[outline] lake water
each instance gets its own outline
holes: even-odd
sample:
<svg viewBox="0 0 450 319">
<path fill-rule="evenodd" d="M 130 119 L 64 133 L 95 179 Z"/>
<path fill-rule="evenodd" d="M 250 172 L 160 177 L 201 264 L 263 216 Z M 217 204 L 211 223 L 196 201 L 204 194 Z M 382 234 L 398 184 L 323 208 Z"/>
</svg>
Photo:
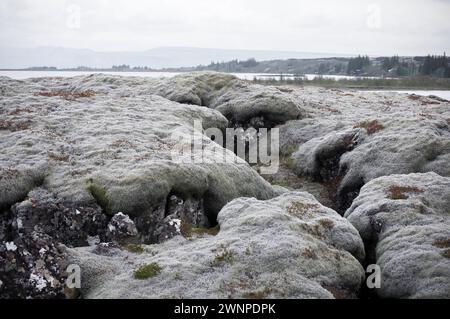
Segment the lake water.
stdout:
<svg viewBox="0 0 450 319">
<path fill-rule="evenodd" d="M 177 75 L 180 73 L 170 72 L 103 72 L 81 71 L 0 71 L 0 76 L 6 76 L 11 78 L 20 80 L 22 79 L 42 77 L 71 77 L 84 75 L 97 74 L 104 74 L 126 76 L 137 76 L 157 78 L 166 77 L 172 77 Z"/>
<path fill-rule="evenodd" d="M 450 101 L 450 90 L 365 90 L 363 91 L 370 92 L 391 92 L 409 94 L 413 94 L 423 96 L 428 96 L 433 95 L 444 99 Z"/>
<path fill-rule="evenodd" d="M 172 77 L 181 73 L 173 72 L 103 72 L 81 71 L 0 71 L 0 76 L 6 76 L 15 79 L 21 79 L 41 77 L 69 77 L 99 73 L 112 75 L 163 78 Z M 421 95 L 424 96 L 434 95 L 447 100 L 450 100 L 450 91 L 440 90 L 382 90 L 384 91 L 376 90 L 370 90 L 370 92 L 392 92 Z M 241 79 L 247 80 L 260 79 L 271 79 L 280 80 L 280 74 L 267 74 L 245 73 L 231 73 Z M 354 79 L 357 77 L 338 75 L 321 75 L 322 78 L 333 79 L 337 80 L 340 79 Z M 313 79 L 319 75 L 307 74 L 304 76 L 309 80 Z M 283 75 L 283 79 L 293 79 L 294 75 Z"/>
<path fill-rule="evenodd" d="M 98 73 L 113 75 L 147 77 L 157 78 L 166 77 L 172 77 L 181 74 L 176 72 L 109 72 L 107 71 L 103 72 L 81 71 L 0 71 L 0 76 L 7 76 L 14 79 L 23 79 L 37 77 L 70 77 Z M 293 79 L 296 77 L 291 74 L 286 74 L 282 75 L 278 74 L 245 73 L 244 73 L 230 73 L 237 77 L 246 80 L 253 80 L 254 78 L 261 79 L 271 79 L 280 80 L 280 78 L 287 79 Z M 337 75 L 319 75 L 323 78 L 339 80 L 340 79 L 354 79 L 357 78 L 353 76 Z M 309 81 L 319 76 L 315 74 L 306 74 L 305 76 Z"/>
</svg>

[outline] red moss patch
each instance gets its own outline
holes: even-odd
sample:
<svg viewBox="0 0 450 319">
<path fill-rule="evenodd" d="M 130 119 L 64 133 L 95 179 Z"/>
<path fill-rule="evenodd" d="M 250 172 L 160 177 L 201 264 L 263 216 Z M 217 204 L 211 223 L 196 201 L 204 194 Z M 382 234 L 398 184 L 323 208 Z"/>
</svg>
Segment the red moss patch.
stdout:
<svg viewBox="0 0 450 319">
<path fill-rule="evenodd" d="M 304 257 L 310 259 L 316 259 L 317 257 L 316 253 L 311 249 L 309 248 L 307 248 L 303 250 L 302 255 Z"/>
<path fill-rule="evenodd" d="M 320 221 L 319 219 L 319 224 L 323 226 L 323 227 L 328 229 L 332 229 L 335 225 L 333 221 L 329 219 L 321 219 Z"/>
<path fill-rule="evenodd" d="M 409 198 L 408 194 L 416 194 L 423 193 L 423 190 L 420 189 L 416 187 L 400 186 L 390 186 L 388 190 L 388 198 L 395 200 L 407 199 Z"/>
<path fill-rule="evenodd" d="M 31 121 L 16 121 L 18 122 L 7 120 L 0 120 L 0 130 L 6 130 L 15 131 L 28 130 L 32 123 Z"/>
<path fill-rule="evenodd" d="M 437 247 L 438 248 L 450 248 L 450 238 L 445 238 L 447 239 L 442 238 L 444 239 L 439 239 L 435 241 L 434 240 L 433 246 Z"/>
<path fill-rule="evenodd" d="M 59 97 L 63 98 L 67 100 L 75 100 L 81 98 L 87 98 L 95 96 L 95 92 L 91 90 L 81 92 L 77 93 L 63 92 L 38 92 L 34 94 L 34 96 L 55 97 Z"/>
<path fill-rule="evenodd" d="M 371 120 L 373 121 L 365 121 L 357 124 L 352 128 L 363 128 L 367 131 L 368 135 L 371 135 L 385 128 L 384 127 L 384 126 L 376 120 Z"/>
<path fill-rule="evenodd" d="M 18 115 L 24 113 L 33 113 L 33 111 L 31 109 L 27 108 L 19 109 L 21 108 L 16 108 L 16 109 L 10 112 L 9 115 Z"/>
<path fill-rule="evenodd" d="M 418 95 L 412 94 L 413 95 L 409 95 L 408 98 L 409 99 L 415 101 L 417 101 L 421 99 L 422 97 Z"/>
<path fill-rule="evenodd" d="M 0 129 L 9 129 L 13 126 L 13 122 L 12 121 L 4 120 L 0 120 Z"/>
<path fill-rule="evenodd" d="M 441 102 L 432 101 L 426 100 L 428 101 L 422 101 L 421 104 L 422 106 L 433 105 L 439 105 L 440 103 Z"/>
</svg>

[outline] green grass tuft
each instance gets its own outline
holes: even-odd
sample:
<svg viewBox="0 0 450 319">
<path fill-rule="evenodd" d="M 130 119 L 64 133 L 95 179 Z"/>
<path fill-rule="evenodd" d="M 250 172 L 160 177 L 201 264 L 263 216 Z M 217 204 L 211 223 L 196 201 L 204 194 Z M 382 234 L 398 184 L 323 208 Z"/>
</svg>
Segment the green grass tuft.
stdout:
<svg viewBox="0 0 450 319">
<path fill-rule="evenodd" d="M 198 228 L 193 227 L 187 219 L 188 218 L 182 217 L 181 222 L 180 231 L 182 236 L 188 239 L 192 238 L 194 235 L 199 236 L 203 236 L 207 235 L 214 236 L 218 234 L 220 229 L 218 224 L 214 227 L 210 228 L 206 228 L 202 227 Z"/>
<path fill-rule="evenodd" d="M 89 179 L 87 188 L 96 201 L 107 213 L 110 212 L 110 205 L 106 189 L 100 186 L 93 183 L 91 179 L 90 181 Z"/>
<path fill-rule="evenodd" d="M 208 228 L 192 228 L 191 231 L 192 233 L 200 236 L 205 235 L 207 235 L 214 236 L 218 234 L 220 230 L 219 225 L 214 226 L 216 227 Z"/>
<path fill-rule="evenodd" d="M 163 268 L 156 263 L 152 263 L 141 267 L 137 270 L 135 271 L 134 276 L 137 279 L 143 280 L 147 279 L 152 278 L 160 274 Z"/>
<path fill-rule="evenodd" d="M 132 253 L 139 254 L 143 253 L 145 250 L 142 245 L 136 244 L 128 244 L 122 247 L 122 248 L 127 251 Z"/>
</svg>

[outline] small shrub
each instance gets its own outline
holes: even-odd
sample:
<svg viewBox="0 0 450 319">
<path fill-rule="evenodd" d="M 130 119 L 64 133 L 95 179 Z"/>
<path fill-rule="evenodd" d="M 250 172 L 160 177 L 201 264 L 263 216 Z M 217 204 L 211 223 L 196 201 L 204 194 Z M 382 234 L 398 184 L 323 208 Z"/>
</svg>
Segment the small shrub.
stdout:
<svg viewBox="0 0 450 319">
<path fill-rule="evenodd" d="M 373 121 L 365 121 L 357 124 L 352 128 L 363 128 L 367 131 L 368 135 L 371 135 L 383 129 L 385 127 L 376 120 L 371 120 Z"/>
<path fill-rule="evenodd" d="M 142 280 L 154 277 L 160 274 L 163 268 L 156 263 L 152 263 L 141 267 L 137 270 L 135 271 L 134 276 L 137 280 L 138 279 Z"/>
<path fill-rule="evenodd" d="M 220 252 L 216 255 L 214 259 L 211 263 L 211 267 L 215 267 L 225 263 L 231 264 L 234 260 L 234 255 L 231 251 L 226 248 L 222 247 Z"/>
<path fill-rule="evenodd" d="M 410 197 L 406 194 L 416 194 L 423 193 L 423 190 L 416 188 L 418 187 L 398 186 L 390 186 L 388 190 L 388 198 L 395 200 L 400 200 L 407 199 Z"/>
</svg>

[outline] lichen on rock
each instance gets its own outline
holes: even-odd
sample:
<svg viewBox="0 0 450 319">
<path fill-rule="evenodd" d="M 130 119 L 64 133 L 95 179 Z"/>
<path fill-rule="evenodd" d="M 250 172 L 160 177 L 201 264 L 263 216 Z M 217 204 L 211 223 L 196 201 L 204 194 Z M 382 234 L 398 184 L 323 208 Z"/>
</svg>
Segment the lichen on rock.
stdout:
<svg viewBox="0 0 450 319">
<path fill-rule="evenodd" d="M 344 215 L 358 230 L 367 247 L 368 262 L 379 264 L 381 271 L 381 287 L 375 291 L 382 298 L 450 298 L 450 260 L 449 256 L 450 242 L 450 178 L 440 176 L 435 173 L 423 173 L 425 174 L 392 175 L 374 179 L 363 187 L 359 195 Z M 402 190 L 403 197 L 392 197 L 392 188 Z"/>
<path fill-rule="evenodd" d="M 321 205 L 309 193 L 285 193 L 271 200 L 262 201 L 252 198 L 241 198 L 233 200 L 220 211 L 218 218 L 220 229 L 218 235 L 189 239 L 178 236 L 158 246 L 148 246 L 148 250 L 139 254 L 117 251 L 113 256 L 105 260 L 90 248 L 71 249 L 72 261 L 81 265 L 84 270 L 83 280 L 85 284 L 83 294 L 86 298 L 119 298 L 123 297 L 172 298 L 244 298 L 256 294 L 265 298 L 349 298 L 356 297 L 365 277 L 360 261 L 364 260 L 364 248 L 358 233 L 349 222 L 332 210 Z M 150 276 L 144 281 L 134 279 L 134 274 L 145 265 L 158 265 L 158 276 Z M 122 264 L 123 257 L 130 263 Z"/>
</svg>

